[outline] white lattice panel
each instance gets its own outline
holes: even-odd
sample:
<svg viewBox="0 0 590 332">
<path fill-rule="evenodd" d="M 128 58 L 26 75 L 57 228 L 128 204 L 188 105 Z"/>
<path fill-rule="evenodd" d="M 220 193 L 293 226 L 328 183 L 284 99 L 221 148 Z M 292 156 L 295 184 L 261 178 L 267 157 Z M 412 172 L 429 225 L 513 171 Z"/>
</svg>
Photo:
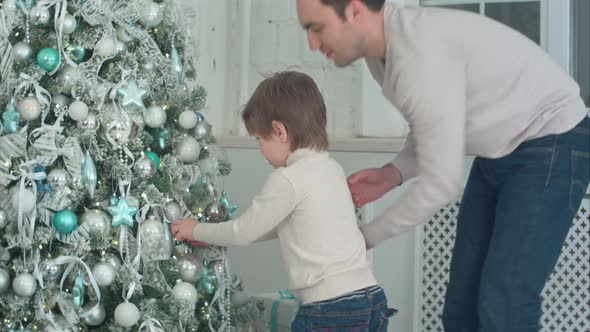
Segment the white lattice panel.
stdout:
<svg viewBox="0 0 590 332">
<path fill-rule="evenodd" d="M 575 217 L 574 224 L 568 235 L 560 257 L 552 274 L 542 294 L 543 301 L 542 305 L 541 332 L 590 332 L 590 202 L 586 198 Z M 459 200 L 440 210 L 435 216 L 424 225 L 422 247 L 422 278 L 420 296 L 420 332 L 443 332 L 441 317 L 444 301 L 444 297 L 449 278 L 449 272 L 450 260 L 455 238 L 456 221 L 459 207 Z"/>
</svg>

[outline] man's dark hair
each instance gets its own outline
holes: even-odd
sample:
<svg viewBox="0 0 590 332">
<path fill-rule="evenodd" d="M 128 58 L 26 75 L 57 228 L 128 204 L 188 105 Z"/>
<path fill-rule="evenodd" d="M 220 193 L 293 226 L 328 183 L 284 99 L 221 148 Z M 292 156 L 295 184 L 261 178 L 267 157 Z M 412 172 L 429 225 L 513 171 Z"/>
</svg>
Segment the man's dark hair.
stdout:
<svg viewBox="0 0 590 332">
<path fill-rule="evenodd" d="M 351 0 L 320 0 L 325 5 L 332 6 L 338 15 L 344 20 L 346 20 L 345 9 Z M 380 11 L 384 4 L 385 0 L 361 0 L 369 9 L 375 12 Z"/>
</svg>

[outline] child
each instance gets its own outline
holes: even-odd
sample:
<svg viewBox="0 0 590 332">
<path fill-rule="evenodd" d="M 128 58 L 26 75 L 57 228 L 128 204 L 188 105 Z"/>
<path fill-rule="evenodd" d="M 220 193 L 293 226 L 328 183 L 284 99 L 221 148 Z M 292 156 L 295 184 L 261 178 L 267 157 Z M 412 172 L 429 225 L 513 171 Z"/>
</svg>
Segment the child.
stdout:
<svg viewBox="0 0 590 332">
<path fill-rule="evenodd" d="M 262 81 L 246 105 L 242 115 L 247 131 L 257 138 L 262 154 L 275 169 L 269 176 L 261 191 L 254 199 L 252 204 L 239 218 L 223 223 L 201 223 L 191 219 L 177 220 L 170 226 L 176 239 L 223 246 L 242 245 L 278 237 L 289 278 L 289 289 L 303 302 L 291 326 L 292 331 L 330 330 L 335 327 L 339 331 L 387 331 L 388 318 L 396 311 L 388 308 L 384 292 L 377 283 L 367 259 L 364 239 L 358 227 L 353 204 L 343 169 L 326 151 L 328 144 L 326 129 L 326 109 L 320 92 L 311 78 L 303 73 L 290 71 L 278 73 Z"/>
</svg>

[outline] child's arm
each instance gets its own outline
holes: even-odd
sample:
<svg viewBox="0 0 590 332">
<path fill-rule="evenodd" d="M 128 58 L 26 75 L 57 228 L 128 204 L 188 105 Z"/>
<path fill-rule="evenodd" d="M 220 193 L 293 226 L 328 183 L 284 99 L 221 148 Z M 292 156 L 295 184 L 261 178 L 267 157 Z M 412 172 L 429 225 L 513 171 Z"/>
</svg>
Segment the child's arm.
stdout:
<svg viewBox="0 0 590 332">
<path fill-rule="evenodd" d="M 297 204 L 297 200 L 294 188 L 290 181 L 279 172 L 275 171 L 270 175 L 261 192 L 255 196 L 251 206 L 238 218 L 227 222 L 217 223 L 201 223 L 194 225 L 193 234 L 193 239 L 199 241 L 215 245 L 227 246 L 238 245 L 245 245 L 274 236 L 274 230 L 291 212 Z"/>
</svg>

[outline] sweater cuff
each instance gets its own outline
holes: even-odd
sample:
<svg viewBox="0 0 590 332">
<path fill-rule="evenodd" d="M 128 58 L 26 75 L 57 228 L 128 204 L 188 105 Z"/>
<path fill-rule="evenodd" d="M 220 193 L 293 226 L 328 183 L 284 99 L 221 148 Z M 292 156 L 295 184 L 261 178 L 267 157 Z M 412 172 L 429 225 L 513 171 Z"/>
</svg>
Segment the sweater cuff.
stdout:
<svg viewBox="0 0 590 332">
<path fill-rule="evenodd" d="M 417 165 L 415 157 L 412 156 L 406 153 L 402 152 L 396 156 L 391 162 L 399 171 L 401 176 L 401 183 L 404 183 L 413 178 L 417 175 Z"/>
</svg>

